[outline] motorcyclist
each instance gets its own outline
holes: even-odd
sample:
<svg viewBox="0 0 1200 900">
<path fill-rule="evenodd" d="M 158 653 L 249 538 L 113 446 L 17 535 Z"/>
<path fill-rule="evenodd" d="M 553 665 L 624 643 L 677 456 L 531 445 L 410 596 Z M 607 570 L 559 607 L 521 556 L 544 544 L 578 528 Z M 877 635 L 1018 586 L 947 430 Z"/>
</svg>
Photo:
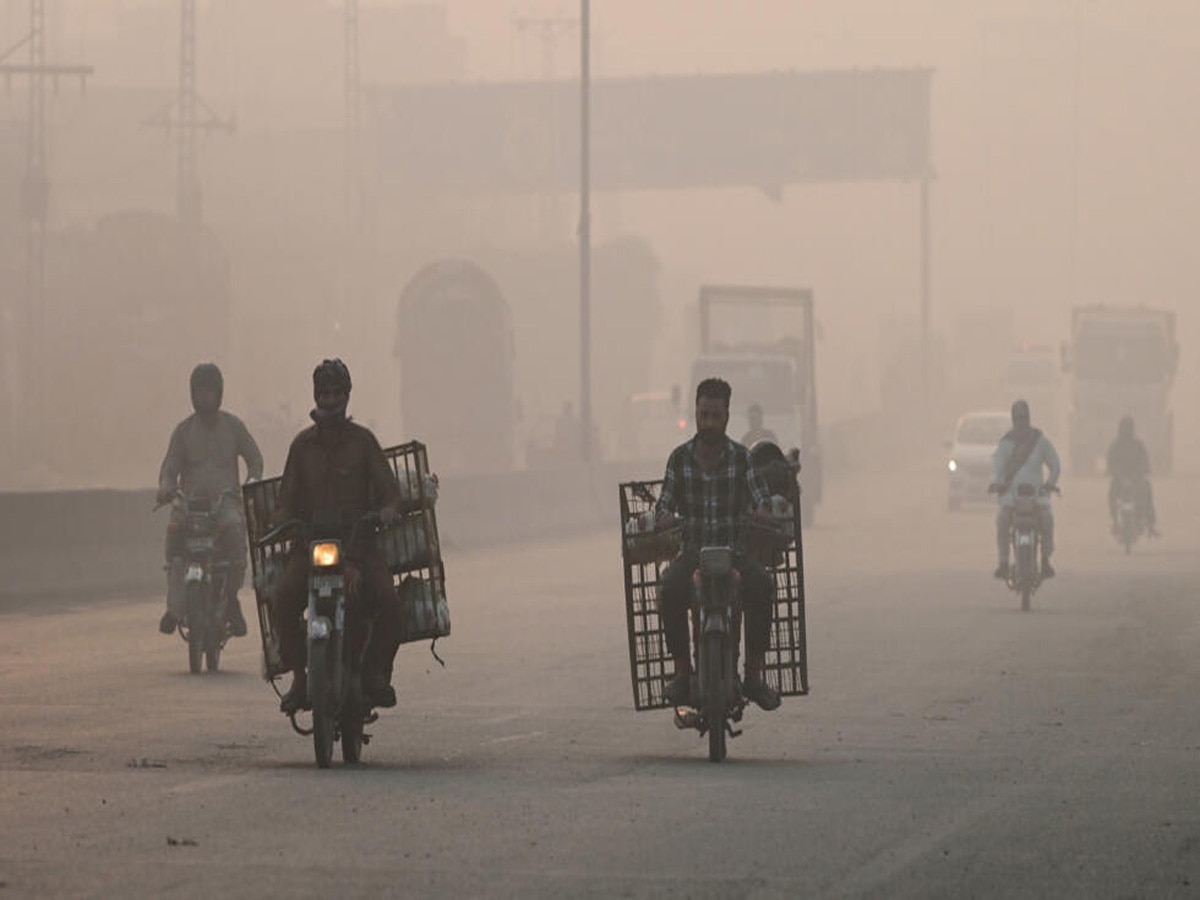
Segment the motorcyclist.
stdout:
<svg viewBox="0 0 1200 900">
<path fill-rule="evenodd" d="M 179 492 L 187 496 L 206 496 L 214 501 L 225 492 L 232 493 L 220 502 L 217 525 L 217 548 L 221 559 L 234 563 L 230 576 L 227 618 L 233 636 L 244 636 L 248 630 L 236 595 L 244 581 L 247 543 L 240 499 L 239 456 L 245 461 L 249 480 L 261 478 L 263 470 L 262 454 L 243 422 L 236 416 L 220 409 L 223 393 L 223 375 L 214 363 L 202 363 L 194 368 L 190 377 L 190 394 L 195 412 L 174 429 L 160 470 L 157 497 L 159 504 L 170 502 Z M 159 629 L 164 634 L 173 634 L 184 614 L 185 598 L 183 550 L 184 515 L 180 508 L 173 508 L 167 530 L 166 549 L 168 576 L 167 609 L 160 620 Z"/>
<path fill-rule="evenodd" d="M 1056 574 L 1049 561 L 1054 549 L 1054 525 L 1049 496 L 1057 485 L 1061 469 L 1059 457 L 1050 440 L 1039 430 L 1032 427 L 1029 405 L 1025 400 L 1019 399 L 1011 405 L 1012 429 L 1002 437 L 993 455 L 993 467 L 990 491 L 998 494 L 999 509 L 996 520 L 996 536 L 999 562 L 994 577 L 1003 579 L 1008 577 L 1010 546 L 1010 531 L 1018 486 L 1028 484 L 1039 488 L 1038 506 L 1042 553 L 1042 578 L 1051 578 Z M 1043 483 L 1043 469 L 1050 471 Z"/>
<path fill-rule="evenodd" d="M 1117 517 L 1117 498 L 1122 480 L 1127 480 L 1133 485 L 1136 501 L 1144 514 L 1149 537 L 1158 537 L 1152 487 L 1149 478 L 1151 468 L 1145 444 L 1135 434 L 1135 424 L 1132 416 L 1126 415 L 1120 420 L 1117 437 L 1110 446 L 1107 455 L 1107 472 L 1110 478 L 1108 502 L 1113 534 L 1120 535 Z"/>
<path fill-rule="evenodd" d="M 675 676 L 668 689 L 670 701 L 681 706 L 689 700 L 692 665 L 688 623 L 693 574 L 699 564 L 698 550 L 704 546 L 737 546 L 740 518 L 749 508 L 756 519 L 770 521 L 770 494 L 746 447 L 726 437 L 731 387 L 721 379 L 712 378 L 701 381 L 696 390 L 696 436 L 674 449 L 667 462 L 663 488 L 655 509 L 659 523 L 666 525 L 676 514 L 682 519 L 684 534 L 683 551 L 663 574 L 659 585 L 660 607 L 668 650 L 674 660 Z M 777 709 L 781 695 L 764 680 L 763 669 L 768 644 L 774 583 L 761 564 L 740 552 L 735 563 L 741 574 L 746 647 L 744 695 L 765 710 Z"/>
<path fill-rule="evenodd" d="M 348 369 L 340 359 L 326 360 L 313 371 L 314 410 L 310 414 L 314 424 L 297 435 L 290 447 L 280 485 L 278 522 L 296 519 L 308 526 L 313 523 L 341 528 L 347 539 L 354 524 L 376 508 L 384 525 L 395 520 L 400 499 L 400 486 L 373 432 L 349 419 L 346 413 L 352 383 Z M 354 545 L 344 547 L 346 558 L 357 565 L 361 574 L 361 592 L 357 600 L 378 614 L 364 661 L 363 690 L 372 707 L 395 706 L 396 694 L 389 683 L 392 660 L 399 646 L 399 610 L 392 577 L 375 545 L 363 534 Z M 280 584 L 272 599 L 272 621 L 279 636 L 282 666 L 294 674 L 291 686 L 281 699 L 281 710 L 290 713 L 307 707 L 306 645 L 302 619 L 307 603 L 307 583 L 310 566 L 305 539 L 298 539 L 286 564 Z"/>
<path fill-rule="evenodd" d="M 757 402 L 750 405 L 747 411 L 749 430 L 744 434 L 741 443 L 749 448 L 761 441 L 769 441 L 773 443 L 778 443 L 778 439 L 773 431 L 763 427 L 763 409 Z"/>
</svg>

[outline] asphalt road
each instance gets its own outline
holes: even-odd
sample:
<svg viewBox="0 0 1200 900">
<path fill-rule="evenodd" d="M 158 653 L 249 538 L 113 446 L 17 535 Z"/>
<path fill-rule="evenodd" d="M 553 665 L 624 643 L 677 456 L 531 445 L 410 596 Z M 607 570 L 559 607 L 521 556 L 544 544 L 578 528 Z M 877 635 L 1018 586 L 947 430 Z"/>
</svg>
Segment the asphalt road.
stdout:
<svg viewBox="0 0 1200 900">
<path fill-rule="evenodd" d="M 454 636 L 440 644 L 445 670 L 419 644 L 402 650 L 397 680 L 400 705 L 377 722 L 362 767 L 316 770 L 309 740 L 292 733 L 260 671 L 256 632 L 228 648 L 219 675 L 188 676 L 183 643 L 157 635 L 158 600 L 28 606 L 0 617 L 0 898 L 37 896 L 874 897 L 1200 897 L 1200 721 L 1197 717 L 1200 481 L 1178 480 L 1158 484 L 1163 540 L 1139 544 L 1127 558 L 1107 534 L 1102 482 L 1066 482 L 1058 505 L 1060 575 L 1035 596 L 1032 613 L 994 580 L 991 511 L 948 513 L 937 467 L 832 486 L 807 542 L 812 693 L 769 714 L 751 709 L 725 763 L 709 764 L 703 740 L 674 728 L 669 713 L 632 711 L 617 532 L 447 558 Z"/>
</svg>

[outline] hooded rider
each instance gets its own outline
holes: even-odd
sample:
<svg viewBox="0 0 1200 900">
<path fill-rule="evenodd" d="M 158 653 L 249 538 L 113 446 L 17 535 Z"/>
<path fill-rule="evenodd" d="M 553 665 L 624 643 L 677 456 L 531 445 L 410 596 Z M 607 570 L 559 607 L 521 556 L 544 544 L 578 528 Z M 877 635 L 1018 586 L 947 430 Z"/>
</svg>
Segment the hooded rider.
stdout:
<svg viewBox="0 0 1200 900">
<path fill-rule="evenodd" d="M 1010 552 L 1009 539 L 1018 486 L 1027 484 L 1039 489 L 1038 505 L 1042 548 L 1042 577 L 1049 578 L 1056 574 L 1049 561 L 1054 549 L 1054 525 L 1049 495 L 1056 486 L 1061 470 L 1059 457 L 1050 440 L 1039 430 L 1032 427 L 1028 402 L 1019 399 L 1012 404 L 1012 429 L 1002 437 L 993 455 L 992 491 L 999 494 L 999 508 L 996 520 L 996 535 L 999 564 L 994 574 L 996 578 L 1007 578 Z M 1043 482 L 1043 471 L 1049 469 L 1048 477 Z"/>
<path fill-rule="evenodd" d="M 352 383 L 348 369 L 340 359 L 324 360 L 313 372 L 314 409 L 310 415 L 315 424 L 301 432 L 291 443 L 280 485 L 279 522 L 294 518 L 303 523 L 337 527 L 348 536 L 354 524 L 374 509 L 386 525 L 395 520 L 400 500 L 400 486 L 373 432 L 351 420 L 346 413 Z M 378 614 L 364 661 L 363 686 L 368 702 L 377 707 L 393 707 L 397 700 L 390 681 L 392 661 L 399 646 L 399 611 L 391 574 L 373 542 L 361 539 L 345 549 L 346 558 L 359 567 L 365 609 Z M 279 636 L 282 666 L 293 673 L 292 686 L 281 698 L 281 710 L 290 713 L 308 707 L 305 638 L 302 619 L 307 600 L 308 560 L 305 541 L 297 540 L 273 600 L 272 616 Z"/>
<path fill-rule="evenodd" d="M 1144 515 L 1149 536 L 1158 537 L 1152 487 L 1149 478 L 1151 470 L 1148 452 L 1144 444 L 1135 434 L 1135 425 L 1132 416 L 1126 415 L 1120 420 L 1117 439 L 1111 444 L 1107 454 L 1107 472 L 1111 479 L 1108 497 L 1109 510 L 1114 534 L 1119 534 L 1117 518 L 1117 499 L 1120 482 L 1126 479 L 1132 484 L 1136 499 Z"/>
<path fill-rule="evenodd" d="M 220 498 L 217 516 L 217 551 L 221 559 L 234 563 L 230 576 L 227 615 L 231 633 L 235 636 L 245 636 L 247 626 L 236 595 L 244 581 L 247 543 L 240 499 L 239 456 L 245 461 L 249 480 L 262 478 L 263 456 L 245 425 L 237 416 L 220 409 L 223 396 L 223 377 L 216 364 L 204 363 L 195 367 L 190 378 L 190 393 L 195 412 L 175 428 L 160 470 L 157 497 L 158 503 L 168 503 L 178 492 L 188 496 L 204 496 L 215 502 Z M 173 508 L 168 527 L 166 545 L 168 580 L 167 609 L 160 621 L 159 630 L 166 635 L 174 632 L 184 615 L 185 595 L 182 549 L 184 519 L 182 509 Z"/>
</svg>

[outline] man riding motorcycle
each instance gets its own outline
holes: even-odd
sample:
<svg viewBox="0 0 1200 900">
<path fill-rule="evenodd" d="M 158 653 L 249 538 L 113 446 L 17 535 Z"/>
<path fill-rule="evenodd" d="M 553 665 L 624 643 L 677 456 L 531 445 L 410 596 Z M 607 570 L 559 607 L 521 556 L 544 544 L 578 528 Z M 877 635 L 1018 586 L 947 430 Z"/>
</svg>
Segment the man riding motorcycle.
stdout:
<svg viewBox="0 0 1200 900">
<path fill-rule="evenodd" d="M 315 408 L 310 415 L 315 424 L 301 432 L 291 443 L 280 485 L 278 522 L 297 519 L 306 527 L 313 523 L 342 528 L 348 538 L 355 524 L 376 505 L 383 524 L 394 522 L 400 500 L 400 486 L 374 434 L 345 415 L 352 384 L 349 371 L 341 359 L 325 360 L 312 372 Z M 346 549 L 346 557 L 357 564 L 362 577 L 358 602 L 379 613 L 364 662 L 364 692 L 372 706 L 395 707 L 397 696 L 389 683 L 393 658 L 399 646 L 399 609 L 391 574 L 367 533 Z M 281 710 L 290 713 L 307 707 L 306 641 L 302 618 L 307 604 L 309 565 L 306 540 L 298 539 L 287 561 L 279 587 L 273 599 L 272 618 L 279 637 L 282 666 L 293 673 L 292 687 L 281 698 Z"/>
<path fill-rule="evenodd" d="M 240 497 L 238 456 L 245 461 L 249 480 L 261 478 L 263 470 L 262 454 L 243 422 L 237 417 L 220 409 L 223 393 L 223 377 L 216 364 L 204 363 L 195 367 L 190 378 L 190 391 L 195 413 L 184 420 L 173 431 L 167 452 L 160 469 L 157 500 L 161 505 L 170 502 L 179 491 L 187 496 L 202 495 L 214 501 L 225 491 Z M 235 564 L 230 573 L 227 617 L 233 636 L 245 636 L 247 626 L 236 595 L 244 580 L 246 561 L 246 536 L 240 499 L 228 499 L 220 505 L 217 526 L 217 548 L 221 559 Z M 159 629 L 164 635 L 173 633 L 184 615 L 185 597 L 183 550 L 184 528 L 183 511 L 177 508 L 172 510 L 166 541 L 168 572 L 167 609 L 160 620 Z"/>
<path fill-rule="evenodd" d="M 1133 486 L 1137 503 L 1145 517 L 1148 535 L 1152 537 L 1158 537 L 1152 487 L 1149 480 L 1150 470 L 1149 457 L 1144 443 L 1135 436 L 1135 425 L 1132 416 L 1126 415 L 1120 420 L 1117 437 L 1107 452 L 1107 473 L 1110 478 L 1108 505 L 1114 534 L 1120 534 L 1117 516 L 1117 499 L 1122 480 L 1128 480 Z"/>
<path fill-rule="evenodd" d="M 699 383 L 696 393 L 696 436 L 674 449 L 667 463 L 663 486 L 655 511 L 661 525 L 670 521 L 673 513 L 683 519 L 683 551 L 664 571 L 659 586 L 660 609 L 668 650 L 674 661 L 675 677 L 668 689 L 671 701 L 679 706 L 688 703 L 692 668 L 688 618 L 693 587 L 692 577 L 699 564 L 699 550 L 706 546 L 730 546 L 737 549 L 741 516 L 752 507 L 754 519 L 771 522 L 769 492 L 746 447 L 726 437 L 731 389 L 727 382 L 712 377 Z M 735 564 L 741 575 L 746 649 L 744 695 L 765 710 L 778 709 L 781 695 L 764 681 L 763 668 L 769 637 L 774 582 L 761 564 L 739 551 Z"/>
<path fill-rule="evenodd" d="M 1028 402 L 1019 399 L 1011 405 L 1013 427 L 1000 441 L 994 453 L 991 492 L 998 494 L 999 509 L 996 520 L 996 535 L 999 563 L 994 575 L 1001 580 L 1008 577 L 1010 547 L 1010 533 L 1017 489 L 1022 484 L 1032 485 L 1041 489 L 1038 501 L 1042 554 L 1042 578 L 1051 578 L 1056 574 L 1049 561 L 1054 549 L 1054 524 L 1049 496 L 1057 484 L 1061 469 L 1059 457 L 1050 440 L 1039 430 L 1032 427 Z M 1043 482 L 1043 468 L 1049 469 L 1049 477 Z"/>
</svg>

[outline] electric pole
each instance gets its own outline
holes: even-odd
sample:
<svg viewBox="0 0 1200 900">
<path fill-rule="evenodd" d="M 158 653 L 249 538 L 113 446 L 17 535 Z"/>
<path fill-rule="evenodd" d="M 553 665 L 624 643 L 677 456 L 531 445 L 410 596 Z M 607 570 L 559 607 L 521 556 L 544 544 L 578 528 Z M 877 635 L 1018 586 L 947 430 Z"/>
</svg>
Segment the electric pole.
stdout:
<svg viewBox="0 0 1200 900">
<path fill-rule="evenodd" d="M 580 182 L 581 208 L 579 226 L 580 272 L 581 398 L 582 460 L 586 465 L 595 462 L 592 458 L 591 324 L 591 218 L 590 195 L 591 184 L 590 159 L 590 0 L 581 0 L 581 36 L 580 53 L 581 57 Z"/>
<path fill-rule="evenodd" d="M 10 91 L 13 77 L 27 76 L 29 84 L 28 115 L 26 133 L 26 164 L 20 192 L 21 213 L 26 239 L 24 308 L 19 312 L 16 332 L 24 336 L 15 352 L 19 359 L 18 409 L 14 411 L 17 423 L 36 453 L 39 448 L 43 382 L 41 365 L 44 352 L 45 294 L 45 238 L 49 207 L 49 186 L 46 155 L 46 81 L 51 80 L 56 92 L 61 77 L 79 77 L 81 91 L 85 89 L 86 79 L 93 71 L 91 66 L 50 64 L 45 61 L 46 29 L 45 0 L 30 0 L 29 33 L 0 56 L 0 70 Z M 5 62 L 24 46 L 28 47 L 28 63 L 22 64 Z"/>
<path fill-rule="evenodd" d="M 202 202 L 198 171 L 197 144 L 198 134 L 221 130 L 231 134 L 237 127 L 233 118 L 221 119 L 200 97 L 196 89 L 197 59 L 196 0 L 180 0 L 181 17 L 180 64 L 177 96 L 175 100 L 146 120 L 146 124 L 177 131 L 176 210 L 178 219 L 187 226 L 198 226 L 202 220 Z"/>
</svg>

